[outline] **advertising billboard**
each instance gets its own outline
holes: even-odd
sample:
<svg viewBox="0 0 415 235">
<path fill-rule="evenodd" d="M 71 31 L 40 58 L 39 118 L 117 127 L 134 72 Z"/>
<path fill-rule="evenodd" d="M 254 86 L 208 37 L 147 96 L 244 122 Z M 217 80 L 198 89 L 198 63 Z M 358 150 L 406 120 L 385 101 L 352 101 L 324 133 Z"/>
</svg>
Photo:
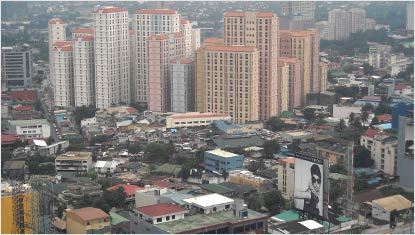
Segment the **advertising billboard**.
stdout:
<svg viewBox="0 0 415 235">
<path fill-rule="evenodd" d="M 322 217 L 327 217 L 327 194 L 328 176 L 327 178 L 328 171 L 324 159 L 309 155 L 296 153 L 295 169 L 294 202 L 295 208 L 309 213 L 314 215 L 318 215 Z"/>
</svg>

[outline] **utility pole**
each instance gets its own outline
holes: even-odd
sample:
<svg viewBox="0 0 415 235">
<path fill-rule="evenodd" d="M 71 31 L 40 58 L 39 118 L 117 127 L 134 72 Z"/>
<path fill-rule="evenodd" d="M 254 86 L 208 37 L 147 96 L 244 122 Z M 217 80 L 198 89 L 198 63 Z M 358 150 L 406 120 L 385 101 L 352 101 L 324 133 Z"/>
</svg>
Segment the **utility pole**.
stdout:
<svg viewBox="0 0 415 235">
<path fill-rule="evenodd" d="M 353 164 L 354 152 L 353 154 L 354 147 L 354 143 L 352 143 L 348 145 L 347 152 L 347 183 L 346 202 L 347 204 L 345 210 L 346 208 L 346 215 L 350 217 L 352 217 L 352 216 L 354 212 L 352 206 L 353 184 L 353 180 L 354 176 L 353 171 Z"/>
</svg>

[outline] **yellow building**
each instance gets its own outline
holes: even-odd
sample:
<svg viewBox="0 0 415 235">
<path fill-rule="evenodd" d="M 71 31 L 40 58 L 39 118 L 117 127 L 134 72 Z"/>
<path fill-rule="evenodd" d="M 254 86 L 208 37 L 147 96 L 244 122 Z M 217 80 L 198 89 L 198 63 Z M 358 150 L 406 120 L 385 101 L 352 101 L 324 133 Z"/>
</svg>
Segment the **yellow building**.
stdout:
<svg viewBox="0 0 415 235">
<path fill-rule="evenodd" d="M 265 191 L 271 188 L 272 186 L 272 182 L 268 179 L 254 175 L 252 172 L 244 170 L 238 170 L 230 172 L 229 177 L 229 182 L 230 182 L 238 184 L 242 184 L 249 185 L 255 188 L 256 190 L 261 191 Z"/>
<path fill-rule="evenodd" d="M 339 143 L 325 142 L 321 142 L 316 145 L 316 149 L 318 153 L 318 155 L 329 159 L 330 166 L 331 165 L 342 164 L 346 163 L 347 146 L 343 144 Z"/>
<path fill-rule="evenodd" d="M 327 85 L 328 71 L 328 67 L 326 63 L 322 62 L 320 62 L 319 64 L 319 68 L 320 86 L 320 91 L 326 91 L 327 89 Z"/>
<path fill-rule="evenodd" d="M 259 52 L 255 47 L 249 46 L 233 46 L 215 45 L 204 43 L 206 45 L 198 50 L 196 54 L 196 87 L 195 91 L 196 107 L 196 111 L 201 112 L 209 112 L 229 115 L 234 123 L 242 124 L 246 122 L 259 120 L 259 98 L 258 59 Z"/>
<path fill-rule="evenodd" d="M 22 229 L 17 228 L 20 227 L 14 221 L 16 208 L 12 208 L 17 204 L 13 200 L 13 198 L 10 193 L 6 193 L 2 192 L 1 203 L 1 234 L 31 234 L 38 233 L 38 217 L 33 217 L 33 213 L 37 214 L 39 210 L 33 210 L 32 205 L 37 205 L 36 200 L 37 200 L 37 194 L 30 192 L 20 194 L 20 200 L 23 211 L 19 216 L 24 223 L 22 225 Z"/>
<path fill-rule="evenodd" d="M 84 208 L 73 210 L 66 210 L 66 225 L 68 234 L 109 234 L 111 229 L 110 222 L 110 216 L 106 213 L 100 209 L 91 207 Z"/>
</svg>

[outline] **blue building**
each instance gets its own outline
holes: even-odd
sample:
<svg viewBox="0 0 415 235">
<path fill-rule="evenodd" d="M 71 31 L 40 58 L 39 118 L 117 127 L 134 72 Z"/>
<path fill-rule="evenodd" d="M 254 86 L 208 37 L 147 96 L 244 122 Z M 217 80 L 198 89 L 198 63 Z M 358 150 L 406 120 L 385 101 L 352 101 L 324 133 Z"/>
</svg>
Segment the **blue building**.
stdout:
<svg viewBox="0 0 415 235">
<path fill-rule="evenodd" d="M 412 115 L 413 115 L 414 104 L 412 103 L 400 102 L 392 107 L 392 128 L 394 129 L 398 129 L 399 121 L 399 116 L 405 116 L 411 115 L 409 112 L 412 110 Z"/>
<path fill-rule="evenodd" d="M 213 122 L 220 131 L 227 135 L 238 136 L 243 136 L 256 135 L 257 133 L 255 129 L 250 129 L 238 124 L 235 124 L 229 121 L 219 120 L 217 120 Z"/>
<path fill-rule="evenodd" d="M 212 172 L 214 171 L 220 173 L 224 172 L 229 172 L 235 170 L 242 170 L 243 168 L 244 157 L 243 155 L 239 155 L 219 149 L 214 149 L 216 150 L 206 151 L 204 155 L 205 170 Z"/>
</svg>

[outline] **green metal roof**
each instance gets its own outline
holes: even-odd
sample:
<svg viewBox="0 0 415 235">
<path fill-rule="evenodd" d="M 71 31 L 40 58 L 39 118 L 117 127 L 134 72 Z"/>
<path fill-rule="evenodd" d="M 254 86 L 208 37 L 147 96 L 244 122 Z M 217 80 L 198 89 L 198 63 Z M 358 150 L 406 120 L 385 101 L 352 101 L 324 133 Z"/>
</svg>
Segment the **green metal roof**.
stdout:
<svg viewBox="0 0 415 235">
<path fill-rule="evenodd" d="M 345 216 L 341 216 L 335 219 L 340 222 L 346 222 L 351 221 L 351 218 L 349 218 Z"/>
<path fill-rule="evenodd" d="M 126 222 L 130 221 L 129 220 L 114 212 L 109 211 L 111 212 L 109 212 L 111 220 L 111 225 L 114 226 L 121 223 Z"/>
<path fill-rule="evenodd" d="M 48 119 L 33 119 L 31 120 L 9 120 L 9 124 L 14 126 L 31 125 L 48 124 L 50 123 L 46 120 Z"/>
<path fill-rule="evenodd" d="M 200 186 L 201 188 L 205 189 L 210 192 L 214 193 L 223 194 L 233 192 L 234 190 L 222 185 L 216 184 L 204 184 Z"/>
<path fill-rule="evenodd" d="M 329 176 L 330 179 L 339 180 L 347 180 L 347 176 L 342 174 L 336 173 L 330 173 Z"/>
<path fill-rule="evenodd" d="M 180 172 L 182 168 L 182 166 L 180 165 L 175 165 L 166 163 L 158 167 L 154 172 L 164 173 L 169 174 L 176 174 Z"/>
<path fill-rule="evenodd" d="M 299 219 L 299 215 L 297 211 L 293 209 L 290 210 L 286 211 L 285 211 L 281 213 L 274 216 L 273 217 L 277 219 L 282 220 L 286 222 L 294 221 Z"/>
<path fill-rule="evenodd" d="M 220 212 L 209 214 L 198 214 L 190 216 L 186 216 L 184 219 L 153 225 L 167 232 L 172 233 L 179 233 L 200 228 L 217 225 L 217 224 L 230 223 L 236 223 L 241 222 L 248 219 L 255 219 L 263 217 L 268 217 L 265 215 L 252 210 L 248 209 L 248 214 L 247 218 L 242 218 L 233 214 L 233 210 Z"/>
</svg>

